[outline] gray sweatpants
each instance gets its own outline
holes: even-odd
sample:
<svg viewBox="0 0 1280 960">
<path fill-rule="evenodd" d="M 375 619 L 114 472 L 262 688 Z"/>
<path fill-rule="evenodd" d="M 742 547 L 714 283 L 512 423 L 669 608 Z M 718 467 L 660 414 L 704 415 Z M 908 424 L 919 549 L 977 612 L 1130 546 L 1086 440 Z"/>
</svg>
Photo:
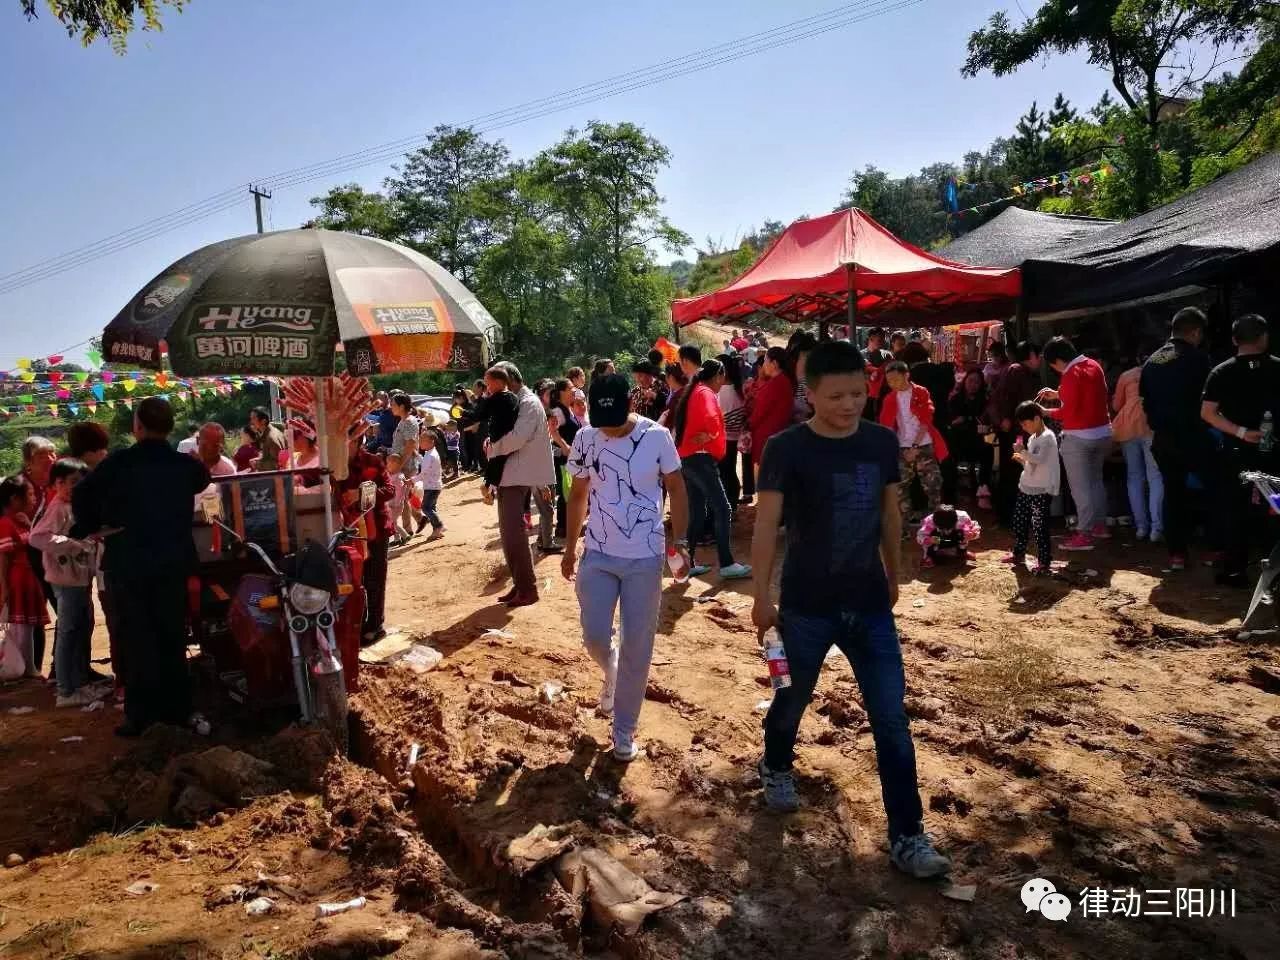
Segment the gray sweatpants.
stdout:
<svg viewBox="0 0 1280 960">
<path fill-rule="evenodd" d="M 576 589 L 580 604 L 584 643 L 591 656 L 603 670 L 607 670 L 613 641 L 614 612 L 620 607 L 620 628 L 619 663 L 614 704 L 613 729 L 615 744 L 634 735 L 646 690 L 661 598 L 662 557 L 631 559 L 614 557 L 589 548 L 583 552 L 577 575 Z"/>
<path fill-rule="evenodd" d="M 1075 502 L 1077 510 L 1077 530 L 1089 535 L 1096 527 L 1105 525 L 1107 513 L 1107 496 L 1103 478 L 1103 466 L 1113 444 L 1111 437 L 1092 440 L 1065 433 L 1061 439 L 1060 450 L 1061 460 L 1069 481 L 1071 495 Z"/>
</svg>

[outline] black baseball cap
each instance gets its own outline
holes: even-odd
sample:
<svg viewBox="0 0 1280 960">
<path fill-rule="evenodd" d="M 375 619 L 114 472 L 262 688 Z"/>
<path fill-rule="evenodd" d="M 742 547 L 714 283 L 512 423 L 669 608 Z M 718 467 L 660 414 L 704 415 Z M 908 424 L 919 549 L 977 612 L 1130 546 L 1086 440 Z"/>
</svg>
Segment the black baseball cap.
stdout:
<svg viewBox="0 0 1280 960">
<path fill-rule="evenodd" d="M 619 427 L 626 423 L 630 410 L 629 384 L 626 377 L 620 374 L 615 373 L 594 378 L 589 389 L 589 420 L 592 427 Z"/>
</svg>

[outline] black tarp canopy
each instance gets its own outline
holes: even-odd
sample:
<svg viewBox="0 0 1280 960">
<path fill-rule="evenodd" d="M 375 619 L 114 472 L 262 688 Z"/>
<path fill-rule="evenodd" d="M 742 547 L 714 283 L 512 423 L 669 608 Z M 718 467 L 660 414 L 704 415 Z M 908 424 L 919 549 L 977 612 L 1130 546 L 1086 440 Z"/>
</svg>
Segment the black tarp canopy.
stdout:
<svg viewBox="0 0 1280 960">
<path fill-rule="evenodd" d="M 1253 283 L 1280 266 L 1280 153 L 1271 153 L 1199 190 L 1138 217 L 1113 225 L 1067 247 L 1029 257 L 1022 265 L 1024 309 L 1032 314 L 1119 304 L 1192 286 L 1210 286 L 1236 280 Z"/>
<path fill-rule="evenodd" d="M 1101 230 L 1113 225 L 1118 221 L 1079 216 L 1059 215 L 1010 207 L 989 221 L 934 252 L 937 256 L 953 261 L 980 266 L 1003 267 L 1020 267 L 1024 261 L 1037 256 L 1050 255 L 1067 245 L 1091 236 Z"/>
</svg>

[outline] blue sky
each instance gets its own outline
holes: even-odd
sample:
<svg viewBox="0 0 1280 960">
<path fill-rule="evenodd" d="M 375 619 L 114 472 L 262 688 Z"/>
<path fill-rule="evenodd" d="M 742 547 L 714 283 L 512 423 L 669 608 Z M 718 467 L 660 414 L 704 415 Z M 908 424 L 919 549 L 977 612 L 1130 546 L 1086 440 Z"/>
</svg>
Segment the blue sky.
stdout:
<svg viewBox="0 0 1280 960">
<path fill-rule="evenodd" d="M 0 3 L 0 79 L 7 94 L 0 109 L 0 182 L 6 183 L 5 228 L 0 234 L 0 274 L 8 274 L 252 180 L 523 102 L 837 7 L 839 0 L 653 0 L 645 4 L 602 4 L 595 0 L 447 4 L 425 0 L 193 0 L 184 14 L 167 13 L 163 33 L 136 35 L 122 58 L 100 43 L 85 50 L 48 15 L 28 25 L 12 0 Z M 593 119 L 637 122 L 672 149 L 673 163 L 660 181 L 670 218 L 696 240 L 728 244 L 768 216 L 785 221 L 834 207 L 853 170 L 871 163 L 901 175 L 937 160 L 954 160 L 1008 132 L 1033 99 L 1044 105 L 1061 89 L 1081 108 L 1093 104 L 1106 86 L 1106 76 L 1077 58 L 1056 58 L 1004 79 L 959 77 L 968 33 L 1009 0 L 927 0 L 763 55 L 509 127 L 500 134 L 516 156 L 528 156 L 557 139 L 566 127 Z M 0 369 L 22 356 L 43 356 L 97 334 L 134 292 L 170 262 L 197 246 L 255 229 L 250 197 L 228 210 L 8 294 L 0 294 Z M 294 227 L 310 215 L 308 199 L 352 179 L 375 189 L 390 169 L 384 162 L 277 193 L 268 204 L 268 227 Z"/>
</svg>

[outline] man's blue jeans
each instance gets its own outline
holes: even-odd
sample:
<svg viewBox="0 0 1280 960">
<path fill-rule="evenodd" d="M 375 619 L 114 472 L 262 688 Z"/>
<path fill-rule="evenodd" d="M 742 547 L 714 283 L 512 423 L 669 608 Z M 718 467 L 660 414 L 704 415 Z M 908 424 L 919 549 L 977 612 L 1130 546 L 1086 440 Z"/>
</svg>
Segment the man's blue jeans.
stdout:
<svg viewBox="0 0 1280 960">
<path fill-rule="evenodd" d="M 790 668 L 791 686 L 777 691 L 764 721 L 765 762 L 772 771 L 791 770 L 797 732 L 804 712 L 810 702 L 826 655 L 833 644 L 843 652 L 853 667 L 873 733 L 884 806 L 887 814 L 890 841 L 922 832 L 922 808 L 918 790 L 914 750 L 904 706 L 905 677 L 899 640 L 892 612 L 870 615 L 845 612 L 825 615 L 806 615 L 783 609 L 779 627 Z"/>
<path fill-rule="evenodd" d="M 68 696 L 90 681 L 90 648 L 93 625 L 93 614 L 90 586 L 52 586 L 58 601 L 54 661 L 59 695 Z"/>
</svg>

